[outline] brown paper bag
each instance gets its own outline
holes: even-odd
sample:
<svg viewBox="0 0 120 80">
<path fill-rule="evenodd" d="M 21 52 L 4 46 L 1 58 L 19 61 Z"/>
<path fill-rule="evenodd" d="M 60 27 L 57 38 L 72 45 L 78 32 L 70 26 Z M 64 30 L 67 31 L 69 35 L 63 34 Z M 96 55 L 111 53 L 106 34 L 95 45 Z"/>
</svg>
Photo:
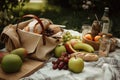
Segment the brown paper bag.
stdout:
<svg viewBox="0 0 120 80">
<path fill-rule="evenodd" d="M 32 21 L 33 20 L 30 20 L 26 21 L 19 23 L 18 27 L 17 24 L 13 25 L 11 24 L 4 28 L 3 32 L 2 32 L 0 40 L 4 42 L 7 50 L 10 51 L 11 51 L 17 48 L 21 47 L 25 48 L 28 52 L 29 53 L 29 57 L 40 60 L 47 60 L 51 51 L 54 49 L 59 42 L 57 42 L 58 40 L 52 37 L 48 37 L 44 35 L 44 38 L 42 34 L 37 34 L 29 32 L 24 31 L 21 29 L 25 27 L 26 26 L 27 26 L 28 23 Z M 44 42 L 45 40 L 45 44 L 44 46 Z"/>
</svg>

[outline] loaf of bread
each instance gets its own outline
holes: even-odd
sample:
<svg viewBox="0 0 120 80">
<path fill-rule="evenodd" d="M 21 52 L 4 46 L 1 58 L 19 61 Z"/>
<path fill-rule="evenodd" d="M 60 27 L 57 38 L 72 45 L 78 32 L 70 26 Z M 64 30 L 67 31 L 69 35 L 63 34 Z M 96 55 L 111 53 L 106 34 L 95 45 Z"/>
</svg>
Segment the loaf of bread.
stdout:
<svg viewBox="0 0 120 80">
<path fill-rule="evenodd" d="M 42 18 L 41 20 L 45 31 L 44 32 L 46 33 L 43 33 L 47 36 L 51 36 L 63 30 L 61 29 L 60 25 L 53 24 L 52 21 L 45 19 Z M 42 28 L 40 24 L 39 24 L 37 20 L 35 20 L 31 21 L 26 27 L 25 26 L 23 30 L 29 32 L 38 33 L 36 34 L 41 34 L 42 30 Z"/>
<path fill-rule="evenodd" d="M 69 56 L 73 57 L 74 56 L 82 58 L 84 61 L 89 61 L 89 62 L 93 61 L 97 61 L 99 57 L 97 57 L 99 56 L 93 53 L 80 52 L 75 52 L 77 53 L 73 53 Z"/>
<path fill-rule="evenodd" d="M 26 27 L 25 26 L 23 30 L 29 32 L 38 33 L 39 35 L 42 31 L 42 28 L 40 24 L 39 24 L 37 20 L 35 20 L 31 21 Z M 48 28 L 49 25 L 53 23 L 51 21 L 47 19 L 41 18 L 42 23 L 44 27 L 44 29 Z"/>
</svg>

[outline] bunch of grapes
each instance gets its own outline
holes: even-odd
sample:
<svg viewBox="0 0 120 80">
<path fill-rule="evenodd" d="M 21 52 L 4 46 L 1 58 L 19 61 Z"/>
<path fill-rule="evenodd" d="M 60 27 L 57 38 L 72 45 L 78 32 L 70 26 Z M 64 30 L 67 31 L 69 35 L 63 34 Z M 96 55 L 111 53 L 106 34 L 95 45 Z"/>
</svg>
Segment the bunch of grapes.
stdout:
<svg viewBox="0 0 120 80">
<path fill-rule="evenodd" d="M 62 40 L 63 44 L 64 43 L 72 39 L 80 39 L 80 36 L 74 36 L 68 31 L 63 35 Z"/>
<path fill-rule="evenodd" d="M 67 42 L 67 41 L 71 40 L 72 36 L 70 32 L 68 31 L 63 35 L 62 40 L 63 42 Z"/>
<path fill-rule="evenodd" d="M 59 57 L 56 61 L 52 61 L 53 66 L 51 67 L 55 70 L 56 69 L 62 70 L 61 69 L 67 70 L 68 68 L 68 62 L 70 58 L 70 55 L 67 53 L 62 53 L 61 57 Z"/>
</svg>

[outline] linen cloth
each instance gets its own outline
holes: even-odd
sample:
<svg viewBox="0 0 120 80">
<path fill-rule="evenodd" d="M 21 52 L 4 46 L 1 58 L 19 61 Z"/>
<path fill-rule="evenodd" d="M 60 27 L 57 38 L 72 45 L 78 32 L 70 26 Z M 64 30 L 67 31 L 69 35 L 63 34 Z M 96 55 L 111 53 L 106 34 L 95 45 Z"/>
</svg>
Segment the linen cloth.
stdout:
<svg viewBox="0 0 120 80">
<path fill-rule="evenodd" d="M 46 63 L 44 67 L 40 69 L 33 74 L 27 77 L 22 78 L 19 80 L 120 80 L 120 49 L 116 49 L 115 51 L 109 54 L 109 57 L 103 57 L 99 58 L 99 60 L 95 62 L 85 62 L 85 66 L 82 72 L 81 73 L 77 73 L 77 74 L 72 72 L 68 70 L 53 70 L 52 67 L 52 61 L 56 59 L 57 58 L 53 58 L 53 57 Z"/>
<path fill-rule="evenodd" d="M 50 58 L 48 62 L 46 62 L 44 67 L 41 68 L 31 75 L 27 77 L 22 78 L 19 80 L 120 80 L 120 49 L 118 48 L 113 52 L 109 53 L 109 56 L 107 57 L 103 57 L 99 58 L 99 60 L 95 62 L 84 62 L 85 64 L 85 66 L 82 72 L 80 73 L 74 73 L 68 70 L 57 70 L 59 69 L 53 70 L 52 67 L 52 61 L 57 59 L 53 57 Z M 74 35 L 80 35 L 72 30 L 70 30 L 71 33 L 75 33 L 73 34 L 72 35 L 76 34 Z M 118 45 L 120 48 L 120 41 L 118 38 Z"/>
</svg>

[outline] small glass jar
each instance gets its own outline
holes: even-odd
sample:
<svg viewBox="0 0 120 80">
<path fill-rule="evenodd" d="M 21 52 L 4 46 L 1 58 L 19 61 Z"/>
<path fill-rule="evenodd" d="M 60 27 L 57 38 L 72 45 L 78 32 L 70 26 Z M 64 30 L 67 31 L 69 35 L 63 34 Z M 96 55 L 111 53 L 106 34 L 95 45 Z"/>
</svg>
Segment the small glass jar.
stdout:
<svg viewBox="0 0 120 80">
<path fill-rule="evenodd" d="M 90 25 L 86 24 L 82 25 L 82 38 L 85 34 L 90 33 L 91 33 L 91 29 L 92 29 Z"/>
<path fill-rule="evenodd" d="M 111 42 L 110 38 L 104 36 L 104 38 L 103 36 L 100 40 L 100 43 L 98 55 L 101 57 L 107 57 L 109 53 L 110 49 Z"/>
</svg>

